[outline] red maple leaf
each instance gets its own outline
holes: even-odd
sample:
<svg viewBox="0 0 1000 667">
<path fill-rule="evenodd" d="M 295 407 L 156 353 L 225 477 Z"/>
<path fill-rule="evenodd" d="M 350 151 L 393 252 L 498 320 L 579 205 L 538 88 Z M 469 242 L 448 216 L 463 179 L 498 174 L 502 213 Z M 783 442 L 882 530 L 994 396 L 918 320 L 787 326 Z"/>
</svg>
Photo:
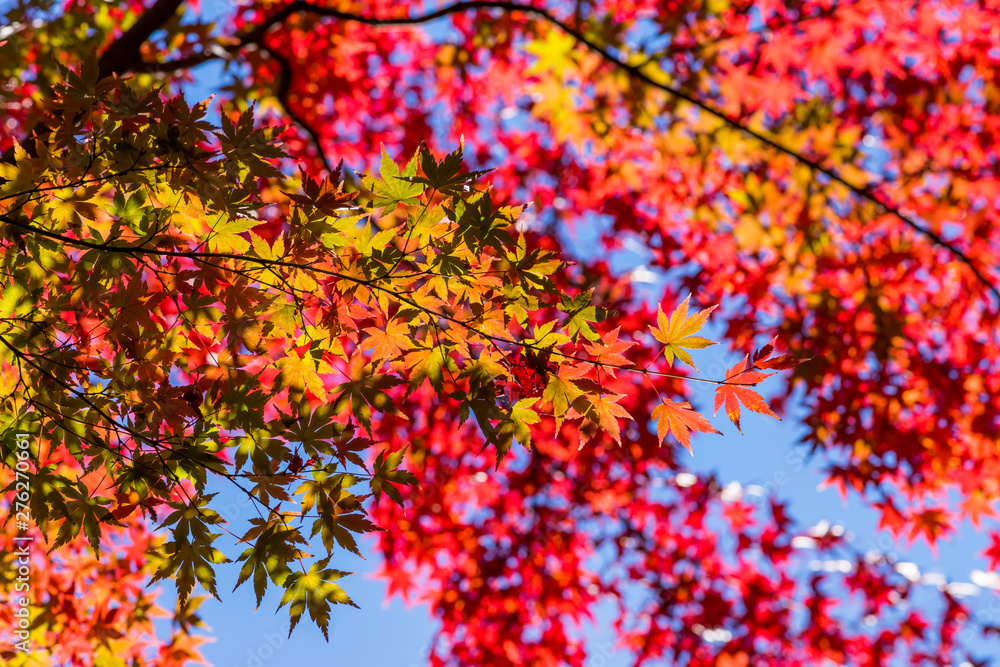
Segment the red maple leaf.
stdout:
<svg viewBox="0 0 1000 667">
<path fill-rule="evenodd" d="M 657 421 L 657 434 L 662 444 L 668 434 L 672 432 L 679 442 L 683 445 L 693 454 L 690 444 L 690 431 L 713 433 L 720 433 L 708 421 L 704 416 L 693 410 L 688 402 L 675 402 L 667 401 L 655 407 L 651 414 L 652 418 Z"/>
<path fill-rule="evenodd" d="M 725 383 L 717 387 L 714 408 L 716 415 L 720 407 L 725 404 L 727 416 L 731 419 L 738 430 L 742 433 L 739 421 L 740 417 L 740 403 L 751 411 L 771 416 L 776 419 L 780 419 L 767 405 L 763 398 L 756 392 L 743 385 L 755 385 L 774 374 L 763 373 L 754 369 L 748 358 L 746 357 L 727 371 Z"/>
<path fill-rule="evenodd" d="M 557 366 L 549 361 L 549 354 L 544 351 L 537 351 L 528 349 L 523 354 L 520 349 L 512 355 L 509 364 L 509 372 L 514 385 L 511 398 L 536 397 L 541 396 L 548 382 L 548 375 L 557 373 Z M 497 383 L 499 389 L 504 387 L 506 383 L 502 380 Z"/>
</svg>

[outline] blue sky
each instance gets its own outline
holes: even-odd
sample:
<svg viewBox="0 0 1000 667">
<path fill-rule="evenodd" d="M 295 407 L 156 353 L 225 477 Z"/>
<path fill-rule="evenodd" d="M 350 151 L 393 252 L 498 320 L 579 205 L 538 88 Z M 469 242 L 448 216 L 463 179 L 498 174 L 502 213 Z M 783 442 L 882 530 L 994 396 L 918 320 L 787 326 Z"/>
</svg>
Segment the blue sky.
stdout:
<svg viewBox="0 0 1000 667">
<path fill-rule="evenodd" d="M 357 572 L 340 582 L 362 610 L 341 606 L 332 613 L 329 644 L 306 617 L 289 640 L 287 609 L 274 613 L 280 597 L 273 586 L 257 611 L 251 585 L 232 592 L 240 567 L 233 565 L 217 567 L 222 604 L 210 598 L 201 608 L 215 640 L 203 650 L 208 660 L 221 667 L 262 667 L 266 665 L 294 665 L 302 667 L 336 664 L 373 664 L 388 667 L 415 667 L 423 665 L 435 625 L 423 606 L 408 611 L 398 599 L 384 605 L 385 586 L 371 576 L 378 563 L 368 540 L 361 543 L 367 561 L 343 553 L 332 565 Z M 819 469 L 823 461 L 808 462 L 799 440 L 805 431 L 794 414 L 779 422 L 748 413 L 742 436 L 722 418 L 713 421 L 726 435 L 697 437 L 692 465 L 697 472 L 714 473 L 725 483 L 732 483 L 729 491 L 760 500 L 763 492 L 775 490 L 781 499 L 791 499 L 790 514 L 803 526 L 827 525 L 833 530 L 845 530 L 859 550 L 896 554 L 901 570 L 926 581 L 930 589 L 943 579 L 966 584 L 965 593 L 978 592 L 970 600 L 985 613 L 981 620 L 1000 621 L 998 611 L 985 609 L 988 590 L 971 584 L 972 571 L 985 565 L 976 555 L 987 545 L 984 536 L 973 534 L 967 522 L 958 528 L 961 539 L 940 544 L 937 559 L 922 542 L 911 548 L 895 543 L 889 535 L 877 531 L 878 515 L 853 496 L 844 502 L 836 490 L 819 488 L 824 478 Z M 631 664 L 630 655 L 609 650 L 608 614 L 599 613 L 597 626 L 589 632 L 594 649 L 591 664 L 613 667 Z M 186 91 L 192 102 L 205 98 L 220 85 L 221 68 L 210 63 L 195 70 L 196 83 Z M 222 515 L 238 527 L 252 512 L 232 490 L 219 486 Z M 729 367 L 739 359 L 718 346 L 695 355 L 699 367 Z M 625 272 L 644 265 L 642 247 L 627 247 L 613 258 L 614 269 Z M 595 219 L 593 227 L 581 229 L 572 244 L 578 248 L 593 247 L 601 222 Z M 211 17 L 224 15 L 232 5 L 222 0 L 202 0 L 202 12 Z M 663 278 L 641 273 L 647 294 L 658 294 Z M 224 537 L 219 547 L 233 559 L 241 550 Z M 702 396 L 694 396 L 703 408 L 711 404 L 710 386 Z M 815 567 L 837 566 L 816 562 Z M 983 575 L 974 575 L 982 583 Z"/>
</svg>

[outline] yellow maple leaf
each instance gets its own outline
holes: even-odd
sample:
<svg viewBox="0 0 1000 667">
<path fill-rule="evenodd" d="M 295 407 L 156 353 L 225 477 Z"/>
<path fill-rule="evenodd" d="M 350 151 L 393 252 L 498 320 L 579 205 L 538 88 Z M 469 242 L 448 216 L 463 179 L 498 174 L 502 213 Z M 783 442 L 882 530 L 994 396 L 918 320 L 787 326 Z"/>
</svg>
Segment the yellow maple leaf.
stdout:
<svg viewBox="0 0 1000 667">
<path fill-rule="evenodd" d="M 410 331 L 408 323 L 397 320 L 388 322 L 384 330 L 373 327 L 366 328 L 367 338 L 361 342 L 361 348 L 365 350 L 372 350 L 371 360 L 376 364 L 384 360 L 398 357 L 403 351 L 411 348 Z"/>
<path fill-rule="evenodd" d="M 552 71 L 557 78 L 561 79 L 566 66 L 575 66 L 573 53 L 577 45 L 577 40 L 570 35 L 557 30 L 552 30 L 542 39 L 533 41 L 527 45 L 526 50 L 530 53 L 535 55 L 539 58 L 529 70 L 528 74 L 535 74 L 539 72 Z"/>
<path fill-rule="evenodd" d="M 317 362 L 308 354 L 301 357 L 294 348 L 288 355 L 277 361 L 276 365 L 281 370 L 279 378 L 282 386 L 295 388 L 301 391 L 307 389 L 317 396 L 320 401 L 326 401 L 327 395 L 324 382 L 317 372 Z M 320 370 L 329 372 L 326 362 L 321 362 Z"/>
<path fill-rule="evenodd" d="M 688 317 L 689 296 L 674 310 L 668 319 L 662 309 L 658 309 L 657 327 L 651 328 L 651 332 L 656 339 L 665 345 L 663 353 L 668 362 L 672 364 L 675 357 L 693 368 L 697 369 L 686 349 L 701 349 L 718 343 L 706 338 L 694 335 L 704 326 L 708 316 L 718 306 L 713 306 Z"/>
</svg>

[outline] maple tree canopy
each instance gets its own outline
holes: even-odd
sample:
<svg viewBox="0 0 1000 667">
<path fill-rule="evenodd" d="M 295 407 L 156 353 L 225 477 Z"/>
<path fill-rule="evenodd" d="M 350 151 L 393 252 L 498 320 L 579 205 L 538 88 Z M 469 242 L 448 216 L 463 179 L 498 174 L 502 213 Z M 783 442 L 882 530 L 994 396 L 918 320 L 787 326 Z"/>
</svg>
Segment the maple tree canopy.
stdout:
<svg viewBox="0 0 1000 667">
<path fill-rule="evenodd" d="M 859 552 L 837 532 L 813 533 L 809 558 L 837 557 L 847 569 L 811 571 L 792 539 L 803 536 L 778 495 L 759 505 L 725 494 L 717 479 L 688 472 L 689 453 L 726 426 L 728 444 L 747 419 L 776 419 L 793 400 L 801 407 L 808 445 L 832 484 L 881 512 L 881 529 L 933 545 L 967 516 L 992 539 L 983 567 L 1000 567 L 1000 540 L 993 507 L 1000 490 L 999 192 L 1000 4 L 992 0 L 625 1 L 419 3 L 249 0 L 215 24 L 200 20 L 197 1 L 21 1 L 6 11 L 0 32 L 3 120 L 0 124 L 0 383 L 4 510 L 29 505 L 30 529 L 8 520 L 2 533 L 4 593 L 16 590 L 15 537 L 32 534 L 32 657 L 18 650 L 12 606 L 0 607 L 0 653 L 6 664 L 185 666 L 201 658 L 197 588 L 217 597 L 216 570 L 234 567 L 259 600 L 275 586 L 295 628 L 304 614 L 326 635 L 335 604 L 351 604 L 349 578 L 360 534 L 373 532 L 389 594 L 424 600 L 440 624 L 428 658 L 431 665 L 585 665 L 589 648 L 578 625 L 611 602 L 617 643 L 641 664 L 664 659 L 684 665 L 977 664 L 983 635 L 996 630 L 944 587 L 930 613 L 904 605 L 917 585 L 885 558 Z M 629 241 L 644 249 L 658 304 L 650 308 L 634 273 L 615 272 L 606 257 Z M 222 487 L 252 500 L 255 514 L 243 526 L 224 522 L 215 498 Z M 720 341 L 743 360 L 715 375 L 698 371 L 699 352 Z M 182 93 L 215 64 L 217 96 L 192 105 Z M 603 253 L 581 253 L 565 232 L 600 225 Z M 172 578 L 181 600 L 171 613 L 159 608 L 147 583 Z M 30 436 L 30 491 L 18 485 L 18 433 Z M 172 616 L 171 634 L 158 637 L 151 620 Z M 714 403 L 691 391 L 694 383 L 710 386 Z"/>
</svg>

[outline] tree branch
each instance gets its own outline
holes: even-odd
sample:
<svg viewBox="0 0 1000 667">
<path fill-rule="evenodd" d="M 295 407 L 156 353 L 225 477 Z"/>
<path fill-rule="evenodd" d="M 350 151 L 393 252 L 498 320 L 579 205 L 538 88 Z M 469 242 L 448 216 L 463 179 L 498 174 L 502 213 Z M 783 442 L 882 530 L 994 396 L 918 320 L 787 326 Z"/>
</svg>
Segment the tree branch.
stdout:
<svg viewBox="0 0 1000 667">
<path fill-rule="evenodd" d="M 268 55 L 278 63 L 281 69 L 281 79 L 275 94 L 284 111 L 293 121 L 304 129 L 315 146 L 317 153 L 327 173 L 333 175 L 334 171 L 324 152 L 319 133 L 290 107 L 287 99 L 294 71 L 287 59 L 282 55 L 269 47 L 263 46 Z"/>
<path fill-rule="evenodd" d="M 615 56 L 607 49 L 544 9 L 503 0 L 462 1 L 422 15 L 413 17 L 379 18 L 363 16 L 330 8 L 316 6 L 304 0 L 295 0 L 258 25 L 240 35 L 236 43 L 223 48 L 218 55 L 205 54 L 202 58 L 190 57 L 172 62 L 144 65 L 146 71 L 173 71 L 193 62 L 200 63 L 222 57 L 222 53 L 234 53 L 251 44 L 260 45 L 268 30 L 296 13 L 304 13 L 374 26 L 398 26 L 423 24 L 452 14 L 487 9 L 498 9 L 513 13 L 518 12 L 534 16 L 554 25 L 609 63 L 648 85 L 689 103 L 733 128 L 750 136 L 766 146 L 807 166 L 812 170 L 845 187 L 855 195 L 873 203 L 881 210 L 895 217 L 914 231 L 924 236 L 966 265 L 976 278 L 1000 301 L 1000 291 L 960 248 L 900 210 L 899 206 L 881 196 L 867 185 L 859 185 L 844 178 L 836 171 L 767 136 L 700 99 L 675 86 L 657 81 L 644 73 L 641 66 L 631 65 Z"/>
<path fill-rule="evenodd" d="M 184 0 L 157 0 L 154 4 L 140 15 L 137 21 L 106 49 L 99 59 L 99 79 L 114 74 L 120 75 L 132 70 L 141 61 L 140 50 L 142 44 L 149 38 L 151 34 L 161 27 L 174 16 Z"/>
<path fill-rule="evenodd" d="M 137 21 L 106 49 L 98 60 L 98 79 L 114 74 L 121 75 L 133 70 L 141 61 L 140 47 L 152 33 L 173 17 L 184 0 L 156 0 L 156 2 L 139 17 Z M 20 143 L 26 143 L 25 149 L 33 156 L 35 148 L 33 143 L 26 141 L 31 137 L 37 135 L 48 135 L 52 130 L 39 120 L 26 133 L 25 139 Z M 0 156 L 0 161 L 10 164 L 14 164 L 14 150 L 12 146 Z"/>
<path fill-rule="evenodd" d="M 550 353 L 561 358 L 589 363 L 598 367 L 635 372 L 642 374 L 719 385 L 742 384 L 729 379 L 714 380 L 645 369 L 638 369 L 631 365 L 614 364 L 556 351 L 544 346 L 493 335 L 479 330 L 467 322 L 443 312 L 439 312 L 421 305 L 406 295 L 377 283 L 385 276 L 367 280 L 309 264 L 302 264 L 280 260 L 265 259 L 246 254 L 167 250 L 137 246 L 119 246 L 76 239 L 22 222 L 0 213 L 0 219 L 10 225 L 60 242 L 68 246 L 98 250 L 104 252 L 126 254 L 134 257 L 145 256 L 175 257 L 188 259 L 219 268 L 230 270 L 209 260 L 229 260 L 246 262 L 267 268 L 278 267 L 307 271 L 347 281 L 370 290 L 382 292 L 418 310 L 462 328 L 493 343 L 504 343 L 539 352 Z"/>
</svg>

